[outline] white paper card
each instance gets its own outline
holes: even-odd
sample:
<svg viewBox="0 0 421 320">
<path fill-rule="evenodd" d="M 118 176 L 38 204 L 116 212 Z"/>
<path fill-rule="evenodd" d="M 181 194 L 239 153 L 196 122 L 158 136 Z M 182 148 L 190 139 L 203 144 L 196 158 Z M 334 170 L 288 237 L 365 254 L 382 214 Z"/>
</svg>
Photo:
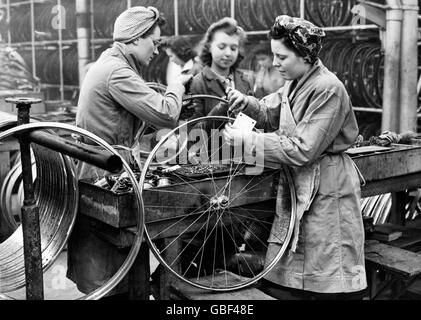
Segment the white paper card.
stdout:
<svg viewBox="0 0 421 320">
<path fill-rule="evenodd" d="M 248 131 L 254 130 L 253 129 L 256 123 L 256 121 L 250 117 L 245 114 L 241 112 L 237 115 L 232 127 Z"/>
</svg>

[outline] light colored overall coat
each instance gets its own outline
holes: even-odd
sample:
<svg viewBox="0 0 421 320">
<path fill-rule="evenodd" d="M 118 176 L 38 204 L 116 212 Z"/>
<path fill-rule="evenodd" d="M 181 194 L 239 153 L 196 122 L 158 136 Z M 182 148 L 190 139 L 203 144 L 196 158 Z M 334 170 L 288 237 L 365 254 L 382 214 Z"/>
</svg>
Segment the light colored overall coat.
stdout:
<svg viewBox="0 0 421 320">
<path fill-rule="evenodd" d="M 264 158 L 266 162 L 278 163 L 290 167 L 297 196 L 297 215 L 295 227 L 289 248 L 271 271 L 266 275 L 266 279 L 283 286 L 315 292 L 324 293 L 355 292 L 366 288 L 366 279 L 364 259 L 364 233 L 362 216 L 360 206 L 360 181 L 357 169 L 351 158 L 344 153 L 356 140 L 358 133 L 358 127 L 349 97 L 342 83 L 319 61 L 298 81 L 288 81 L 278 92 L 259 100 L 251 98 L 244 112 L 258 121 L 256 127 L 266 129 L 264 133 L 258 134 L 254 144 L 264 149 Z M 278 251 L 287 232 L 290 216 L 285 198 L 281 196 L 284 190 L 278 190 L 277 209 L 269 241 L 267 259 L 268 263 Z"/>
<path fill-rule="evenodd" d="M 97 135 L 112 145 L 132 146 L 137 131 L 144 121 L 158 128 L 176 126 L 182 104 L 181 99 L 185 90 L 183 84 L 173 84 L 168 86 L 165 94 L 161 95 L 147 86 L 141 75 L 141 67 L 128 49 L 126 45 L 116 42 L 113 47 L 105 51 L 89 70 L 82 84 L 79 98 L 76 125 Z M 89 293 L 105 283 L 119 268 L 127 256 L 128 248 L 118 248 L 106 241 L 95 230 L 95 226 L 80 212 L 68 243 L 68 277 L 76 283 L 79 290 L 84 293 Z M 95 177 L 102 177 L 106 172 L 98 168 L 80 161 L 76 169 L 79 178 L 83 179 Z M 125 277 L 112 293 L 127 291 L 127 277 Z M 127 162 L 129 156 L 128 152 L 120 152 L 123 157 Z"/>
</svg>

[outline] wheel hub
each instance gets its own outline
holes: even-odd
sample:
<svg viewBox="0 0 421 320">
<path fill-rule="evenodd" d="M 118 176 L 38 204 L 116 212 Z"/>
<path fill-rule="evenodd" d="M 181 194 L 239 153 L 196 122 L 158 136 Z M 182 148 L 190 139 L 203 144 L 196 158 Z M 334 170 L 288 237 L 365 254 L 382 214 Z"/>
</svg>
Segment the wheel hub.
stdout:
<svg viewBox="0 0 421 320">
<path fill-rule="evenodd" d="M 212 209 L 217 210 L 222 210 L 226 208 L 227 208 L 229 199 L 226 195 L 222 195 L 220 196 L 215 196 L 211 198 L 210 203 Z"/>
</svg>

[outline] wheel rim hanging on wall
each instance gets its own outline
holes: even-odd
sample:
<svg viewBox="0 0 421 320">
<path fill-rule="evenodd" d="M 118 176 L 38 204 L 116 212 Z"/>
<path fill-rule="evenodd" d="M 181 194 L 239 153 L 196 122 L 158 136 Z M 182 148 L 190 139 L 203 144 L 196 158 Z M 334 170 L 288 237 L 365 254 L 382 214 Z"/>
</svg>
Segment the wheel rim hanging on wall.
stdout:
<svg viewBox="0 0 421 320">
<path fill-rule="evenodd" d="M 216 291 L 226 291 L 239 289 L 253 284 L 269 272 L 284 253 L 291 237 L 295 216 L 295 193 L 290 174 L 287 168 L 281 168 L 259 175 L 247 176 L 244 163 L 232 161 L 238 156 L 227 150 L 228 145 L 218 140 L 222 124 L 234 120 L 223 116 L 208 116 L 183 123 L 163 137 L 150 154 L 144 165 L 139 183 L 143 195 L 146 224 L 145 233 L 150 248 L 162 265 L 179 279 L 201 289 Z M 280 241 L 278 249 L 265 264 L 265 256 L 268 249 L 268 239 L 273 219 L 274 207 L 265 205 L 276 199 L 276 195 L 273 191 L 277 176 L 281 176 L 291 201 L 289 229 Z M 171 181 L 169 185 L 161 186 L 159 181 L 154 187 L 152 180 L 157 172 L 163 172 L 161 168 L 153 164 L 176 153 L 181 155 L 174 157 L 167 167 L 179 168 L 164 178 Z M 222 155 L 225 165 L 197 161 L 198 151 L 202 160 L 211 159 L 215 154 Z M 201 146 L 197 146 L 193 136 L 202 140 Z M 185 155 L 180 148 L 187 145 Z M 153 223 L 160 220 L 160 226 Z"/>
<path fill-rule="evenodd" d="M 43 271 L 45 272 L 53 263 L 63 248 L 73 227 L 77 212 L 78 196 L 78 185 L 74 175 L 74 171 L 69 161 L 64 161 L 67 171 L 67 179 L 63 184 L 68 184 L 69 188 L 73 190 L 72 197 L 69 201 L 65 196 L 62 200 L 74 205 L 69 207 L 73 210 L 62 211 L 56 214 L 57 219 L 53 220 L 48 220 L 48 215 L 44 214 L 45 210 L 48 210 L 48 201 L 42 201 L 43 193 L 40 191 L 37 202 L 39 207 L 41 228 L 41 243 L 43 259 Z M 6 293 L 24 286 L 25 273 L 24 268 L 23 245 L 23 238 L 21 228 L 19 228 L 6 240 L 0 244 L 0 299 L 12 299 L 4 293 Z M 137 227 L 132 246 L 125 260 L 118 271 L 105 283 L 94 291 L 79 299 L 98 299 L 104 296 L 112 290 L 123 278 L 127 274 L 135 259 L 142 243 L 144 226 L 143 203 L 141 192 L 138 187 L 136 177 L 125 160 L 121 158 L 125 170 L 129 178 L 132 182 L 136 197 L 138 208 L 135 212 L 137 224 Z M 91 133 L 83 129 L 67 124 L 51 122 L 43 122 L 20 125 L 0 133 L 0 141 L 16 134 L 27 130 L 46 129 L 53 129 L 66 130 L 79 135 L 86 137 L 108 151 L 115 155 L 120 157 L 117 151 L 102 139 Z M 48 227 L 58 222 L 60 226 L 53 230 Z M 50 149 L 46 152 L 53 152 Z M 57 197 L 57 191 L 54 197 Z M 43 228 L 46 224 L 47 228 Z"/>
</svg>

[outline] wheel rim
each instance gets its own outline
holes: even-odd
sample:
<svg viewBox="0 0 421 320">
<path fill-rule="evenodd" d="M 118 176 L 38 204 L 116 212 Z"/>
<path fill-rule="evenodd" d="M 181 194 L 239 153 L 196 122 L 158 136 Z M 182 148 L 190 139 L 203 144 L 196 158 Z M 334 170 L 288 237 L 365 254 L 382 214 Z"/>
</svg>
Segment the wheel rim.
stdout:
<svg viewBox="0 0 421 320">
<path fill-rule="evenodd" d="M 266 275 L 283 255 L 290 240 L 295 219 L 295 192 L 288 169 L 284 168 L 264 172 L 260 175 L 248 176 L 244 162 L 238 161 L 238 155 L 230 151 L 229 158 L 223 157 L 218 165 L 215 160 L 211 163 L 213 171 L 206 165 L 204 159 L 215 159 L 211 157 L 217 151 L 220 155 L 222 149 L 226 146 L 224 142 L 214 145 L 212 140 L 218 132 L 206 138 L 202 130 L 202 145 L 213 145 L 201 155 L 202 162 L 191 165 L 198 158 L 190 157 L 191 151 L 198 140 L 190 139 L 197 133 L 191 134 L 203 122 L 208 129 L 211 122 L 215 131 L 220 131 L 222 127 L 221 123 L 232 121 L 232 118 L 220 116 L 209 116 L 190 121 L 182 124 L 164 136 L 151 152 L 143 168 L 139 184 L 143 194 L 146 224 L 145 233 L 149 245 L 155 256 L 165 268 L 179 279 L 201 289 L 216 291 L 226 291 L 239 289 L 251 285 Z M 275 178 L 282 172 L 291 196 L 290 221 L 288 231 L 284 236 L 279 250 L 272 260 L 264 262 L 268 245 L 267 241 L 273 220 L 274 209 L 265 205 L 275 202 L 276 196 L 271 188 L 276 184 Z M 184 138 L 189 140 L 187 158 L 178 157 L 170 163 L 178 168 L 166 177 L 173 184 L 162 186 L 158 185 L 161 179 L 155 177 L 158 183 L 151 180 L 158 170 L 155 165 L 159 150 L 172 136 L 181 134 L 182 130 L 187 130 L 189 134 Z M 192 173 L 191 168 L 199 168 L 203 172 L 198 174 Z M 258 264 L 246 258 L 259 258 Z M 218 173 L 219 164 L 225 169 Z M 160 227 L 154 222 L 160 219 Z M 179 141 L 179 146 L 186 145 Z"/>
<path fill-rule="evenodd" d="M 144 223 L 143 206 L 143 201 L 140 189 L 138 187 L 136 177 L 125 160 L 121 158 L 123 166 L 127 173 L 130 180 L 131 180 L 136 197 L 137 203 L 139 209 L 134 212 L 137 223 L 137 227 L 132 246 L 125 260 L 118 271 L 104 284 L 94 291 L 78 299 L 80 300 L 91 300 L 98 299 L 104 296 L 114 288 L 123 278 L 128 272 L 135 260 L 140 248 L 143 238 Z M 27 130 L 44 129 L 56 129 L 67 130 L 71 132 L 85 136 L 105 149 L 115 155 L 120 156 L 114 148 L 102 139 L 86 130 L 67 124 L 52 122 L 45 122 L 41 123 L 34 123 L 21 125 L 0 133 L 0 141 L 19 132 Z M 59 248 L 45 265 L 43 261 L 43 271 L 45 272 L 52 264 L 64 247 L 70 234 L 74 224 L 75 212 L 67 231 L 65 240 L 60 242 Z M 0 293 L 0 299 L 12 299 L 10 296 Z M 3 268 L 0 259 L 0 269 Z M 73 200 L 78 202 L 78 199 Z M 41 213 L 42 208 L 39 209 Z M 23 248 L 17 249 L 23 250 Z"/>
</svg>

